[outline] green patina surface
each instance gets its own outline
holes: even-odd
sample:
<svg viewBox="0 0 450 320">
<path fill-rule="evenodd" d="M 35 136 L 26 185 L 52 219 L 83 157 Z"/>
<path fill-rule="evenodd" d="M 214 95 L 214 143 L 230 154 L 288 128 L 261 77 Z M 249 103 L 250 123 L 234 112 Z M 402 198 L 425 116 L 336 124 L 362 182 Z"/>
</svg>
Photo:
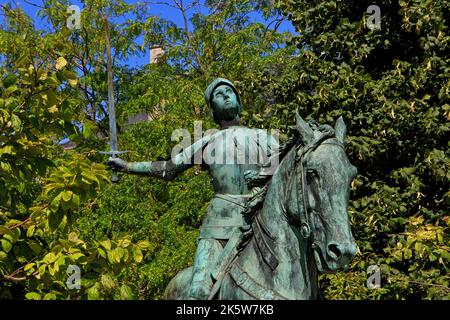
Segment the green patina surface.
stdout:
<svg viewBox="0 0 450 320">
<path fill-rule="evenodd" d="M 128 163 L 118 158 L 111 158 L 108 163 L 114 169 L 133 174 L 147 175 L 171 180 L 192 165 L 195 157 L 200 155 L 203 160 L 202 165 L 211 173 L 215 194 L 209 206 L 200 231 L 194 265 L 184 270 L 173 279 L 166 290 L 165 296 L 169 299 L 320 299 L 317 281 L 318 272 L 333 272 L 346 268 L 356 253 L 356 246 L 350 228 L 347 211 L 350 183 L 356 174 L 356 168 L 350 164 L 344 150 L 345 125 L 341 117 L 334 128 L 312 122 L 308 124 L 297 114 L 296 134 L 280 147 L 277 139 L 263 130 L 244 127 L 240 124 L 241 100 L 233 83 L 223 78 L 217 78 L 206 88 L 205 97 L 212 110 L 212 116 L 221 127 L 220 131 L 203 137 L 168 161 L 138 162 Z"/>
</svg>

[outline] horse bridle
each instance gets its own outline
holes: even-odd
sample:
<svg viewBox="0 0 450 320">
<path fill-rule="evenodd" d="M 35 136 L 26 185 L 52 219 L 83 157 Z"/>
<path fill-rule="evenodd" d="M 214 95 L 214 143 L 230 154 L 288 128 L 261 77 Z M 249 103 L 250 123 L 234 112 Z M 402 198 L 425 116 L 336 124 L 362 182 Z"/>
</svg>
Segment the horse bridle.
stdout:
<svg viewBox="0 0 450 320">
<path fill-rule="evenodd" d="M 303 147 L 299 147 L 299 151 L 296 151 L 295 161 L 296 163 L 300 162 L 299 166 L 295 166 L 295 181 L 297 209 L 300 217 L 300 233 L 302 237 L 306 239 L 310 238 L 312 234 L 311 230 L 311 221 L 314 220 L 310 218 L 315 210 L 315 208 L 311 207 L 307 195 L 306 177 L 306 173 L 304 169 L 306 162 L 307 156 L 313 151 L 321 144 L 330 144 L 337 145 L 343 148 L 342 144 L 330 142 L 323 142 L 329 139 L 334 138 L 334 134 L 328 134 L 326 133 L 317 139 L 316 139 L 311 143 Z M 303 203 L 303 210 L 300 210 L 299 204 L 298 181 L 298 171 L 300 171 Z M 310 239 L 314 242 L 314 238 Z"/>
</svg>

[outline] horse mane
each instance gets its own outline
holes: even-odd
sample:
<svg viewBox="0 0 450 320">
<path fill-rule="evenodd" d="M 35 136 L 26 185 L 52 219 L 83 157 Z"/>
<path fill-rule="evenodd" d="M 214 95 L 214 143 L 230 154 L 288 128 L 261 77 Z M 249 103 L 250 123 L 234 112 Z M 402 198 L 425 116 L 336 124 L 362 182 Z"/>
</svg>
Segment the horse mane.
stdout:
<svg viewBox="0 0 450 320">
<path fill-rule="evenodd" d="M 257 177 L 253 183 L 255 191 L 253 195 L 248 202 L 245 214 L 256 215 L 262 207 L 268 188 L 269 183 L 273 176 L 265 176 L 265 178 Z M 280 165 L 288 153 L 295 147 L 306 147 L 302 140 L 301 133 L 295 125 L 294 127 L 294 134 L 289 137 L 285 142 L 279 145 L 277 156 L 279 157 L 279 163 Z M 315 144 L 327 138 L 335 136 L 335 132 L 334 128 L 326 124 L 320 125 L 312 118 L 308 123 L 309 127 L 313 130 Z M 265 165 L 269 165 L 270 159 L 264 164 Z"/>
</svg>

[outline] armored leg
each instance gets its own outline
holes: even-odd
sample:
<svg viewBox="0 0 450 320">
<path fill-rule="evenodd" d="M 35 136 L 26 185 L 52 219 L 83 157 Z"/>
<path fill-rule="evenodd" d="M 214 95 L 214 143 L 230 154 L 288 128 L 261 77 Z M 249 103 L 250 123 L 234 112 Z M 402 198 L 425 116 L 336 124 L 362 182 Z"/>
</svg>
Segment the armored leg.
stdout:
<svg viewBox="0 0 450 320">
<path fill-rule="evenodd" d="M 214 265 L 217 258 L 223 249 L 219 241 L 215 239 L 199 239 L 193 267 L 193 275 L 188 294 L 188 298 L 192 299 L 203 300 L 207 299 L 213 284 L 213 280 L 211 276 L 211 267 Z"/>
</svg>

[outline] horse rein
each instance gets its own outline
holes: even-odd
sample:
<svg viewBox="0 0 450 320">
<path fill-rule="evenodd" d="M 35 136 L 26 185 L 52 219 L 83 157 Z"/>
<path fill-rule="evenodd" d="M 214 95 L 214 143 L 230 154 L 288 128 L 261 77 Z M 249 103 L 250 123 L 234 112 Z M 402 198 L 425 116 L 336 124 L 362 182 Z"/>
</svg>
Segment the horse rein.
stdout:
<svg viewBox="0 0 450 320">
<path fill-rule="evenodd" d="M 299 206 L 298 177 L 298 170 L 296 165 L 295 171 L 295 175 L 296 183 L 295 182 L 296 194 L 297 210 L 299 214 L 300 218 L 300 233 L 302 237 L 306 239 L 310 238 L 312 234 L 311 230 L 311 225 L 313 220 L 309 217 L 315 210 L 310 206 L 309 202 L 309 198 L 307 196 L 306 178 L 306 174 L 304 168 L 306 163 L 306 159 L 309 154 L 316 149 L 319 145 L 324 144 L 330 144 L 337 145 L 343 148 L 343 145 L 337 143 L 327 142 L 323 142 L 334 137 L 334 135 L 328 134 L 324 134 L 324 135 L 312 142 L 312 143 L 305 146 L 296 153 L 295 162 L 300 162 L 299 170 L 300 170 L 302 194 L 303 200 L 303 211 Z M 315 240 L 312 237 L 312 242 Z"/>
</svg>

